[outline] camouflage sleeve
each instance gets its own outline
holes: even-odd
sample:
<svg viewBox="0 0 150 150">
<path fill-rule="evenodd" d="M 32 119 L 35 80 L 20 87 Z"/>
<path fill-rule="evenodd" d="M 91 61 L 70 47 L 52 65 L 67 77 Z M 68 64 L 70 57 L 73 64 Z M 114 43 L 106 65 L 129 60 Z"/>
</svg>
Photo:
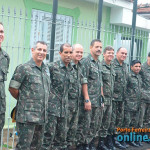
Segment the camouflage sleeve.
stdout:
<svg viewBox="0 0 150 150">
<path fill-rule="evenodd" d="M 100 79 L 101 87 L 103 87 L 103 83 L 102 76 L 102 71 L 100 74 Z"/>
<path fill-rule="evenodd" d="M 129 73 L 127 73 L 126 78 L 126 86 L 125 90 L 124 94 L 125 92 L 124 96 L 124 100 L 127 100 L 128 96 L 127 91 L 129 84 Z"/>
<path fill-rule="evenodd" d="M 79 68 L 80 70 L 79 69 L 81 76 L 81 84 L 87 84 L 87 79 L 88 78 L 84 77 L 83 66 L 83 65 Z"/>
<path fill-rule="evenodd" d="M 25 69 L 23 65 L 19 65 L 21 66 L 18 66 L 14 72 L 14 73 L 11 79 L 9 86 L 10 87 L 17 89 L 19 89 L 24 79 L 26 74 Z"/>
<path fill-rule="evenodd" d="M 53 63 L 48 63 L 47 65 L 49 69 L 50 77 L 51 80 L 53 76 Z"/>
<path fill-rule="evenodd" d="M 7 61 L 8 59 L 8 63 L 7 66 L 9 70 L 10 58 L 8 54 Z"/>
<path fill-rule="evenodd" d="M 83 75 L 82 84 L 87 84 L 88 83 L 88 79 L 87 81 L 89 74 L 89 64 L 87 60 L 84 60 L 82 64 L 82 71 Z"/>
</svg>

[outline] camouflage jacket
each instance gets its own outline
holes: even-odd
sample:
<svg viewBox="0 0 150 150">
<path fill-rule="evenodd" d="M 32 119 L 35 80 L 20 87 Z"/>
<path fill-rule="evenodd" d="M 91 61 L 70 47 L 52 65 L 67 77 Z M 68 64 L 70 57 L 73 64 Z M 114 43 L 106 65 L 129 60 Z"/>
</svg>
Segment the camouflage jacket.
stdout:
<svg viewBox="0 0 150 150">
<path fill-rule="evenodd" d="M 72 88 L 71 85 L 75 83 L 73 82 L 78 82 L 75 79 L 75 75 L 73 67 L 72 67 L 70 63 L 67 68 L 62 60 L 56 62 L 48 64 L 49 70 L 50 70 L 51 78 L 51 92 L 49 102 L 49 107 L 48 111 L 50 115 L 59 116 L 57 117 L 62 117 L 67 116 L 68 110 L 68 96 L 69 88 Z"/>
<path fill-rule="evenodd" d="M 5 112 L 6 108 L 6 104 L 5 97 L 6 97 L 5 92 L 5 86 L 4 81 L 8 80 L 7 79 L 7 75 L 10 61 L 10 59 L 7 53 L 0 48 L 0 114 Z"/>
<path fill-rule="evenodd" d="M 143 82 L 142 87 L 142 99 L 141 97 L 142 101 L 143 101 L 147 103 L 150 103 L 150 67 L 147 63 L 146 61 L 142 66 L 141 72 L 140 72 L 142 79 Z"/>
<path fill-rule="evenodd" d="M 30 61 L 22 65 L 19 65 L 16 69 L 11 79 L 9 87 L 11 87 L 19 90 L 19 96 L 17 102 L 17 108 L 16 121 L 21 123 L 30 122 L 41 124 L 47 122 L 48 117 L 47 112 L 48 106 L 48 102 L 50 87 L 50 76 L 48 68 L 42 62 L 42 64 L 41 68 L 36 65 L 33 59 L 30 60 Z"/>
<path fill-rule="evenodd" d="M 111 105 L 111 102 L 113 98 L 114 84 L 115 76 L 115 72 L 112 65 L 110 64 L 111 65 L 107 65 L 105 61 L 103 60 L 101 64 L 102 66 L 102 73 L 103 87 L 103 91 L 105 99 L 104 104 L 107 105 Z"/>
<path fill-rule="evenodd" d="M 75 82 L 73 83 L 72 84 L 70 87 L 68 95 L 68 104 L 69 108 L 74 109 L 76 109 L 79 105 L 79 101 L 81 98 L 81 85 L 85 83 L 87 83 L 87 82 L 84 77 L 83 74 L 82 70 L 82 66 L 80 62 L 77 63 L 79 64 L 76 64 L 72 62 L 71 65 L 73 66 L 74 70 L 74 78 Z"/>
<path fill-rule="evenodd" d="M 132 70 L 131 72 L 127 74 L 127 87 L 125 93 L 125 109 L 127 110 L 134 111 L 138 111 L 141 101 L 141 94 L 142 80 L 140 74 L 135 74 Z"/>
<path fill-rule="evenodd" d="M 87 80 L 88 90 L 89 97 L 92 105 L 92 107 L 100 107 L 100 102 L 101 90 L 102 85 L 103 87 L 102 80 L 102 76 L 101 71 L 102 71 L 101 67 L 100 62 L 99 60 L 95 61 L 90 53 L 84 60 L 83 58 L 83 71 L 85 79 Z"/>
<path fill-rule="evenodd" d="M 126 76 L 128 71 L 127 64 L 123 63 L 121 66 L 120 64 L 116 58 L 112 61 L 112 64 L 115 71 L 115 75 L 114 90 L 114 96 L 113 94 L 114 99 L 112 100 L 117 101 L 123 101 L 124 97 L 124 95 L 126 88 Z"/>
</svg>

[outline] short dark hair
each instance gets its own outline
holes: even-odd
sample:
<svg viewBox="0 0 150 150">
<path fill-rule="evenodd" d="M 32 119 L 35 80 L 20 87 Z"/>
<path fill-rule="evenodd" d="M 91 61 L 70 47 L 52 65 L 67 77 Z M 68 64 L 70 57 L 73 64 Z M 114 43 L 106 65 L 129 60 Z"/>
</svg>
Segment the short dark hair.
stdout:
<svg viewBox="0 0 150 150">
<path fill-rule="evenodd" d="M 131 66 L 133 66 L 138 63 L 142 64 L 141 63 L 141 61 L 139 60 L 134 60 L 131 62 Z"/>
<path fill-rule="evenodd" d="M 148 57 L 150 57 L 150 51 L 148 54 Z"/>
<path fill-rule="evenodd" d="M 37 41 L 34 46 L 33 48 L 36 49 L 38 43 L 42 44 L 47 46 L 47 43 L 43 41 Z"/>
<path fill-rule="evenodd" d="M 61 45 L 60 48 L 60 52 L 63 52 L 65 46 L 66 47 L 72 47 L 69 43 L 65 43 Z"/>
<path fill-rule="evenodd" d="M 114 48 L 112 46 L 109 46 L 105 47 L 105 48 L 103 52 L 105 55 L 106 51 L 108 51 L 113 50 L 114 52 Z"/>
<path fill-rule="evenodd" d="M 97 42 L 102 43 L 102 41 L 98 39 L 95 39 L 91 41 L 90 46 L 94 46 L 94 43 Z"/>
</svg>

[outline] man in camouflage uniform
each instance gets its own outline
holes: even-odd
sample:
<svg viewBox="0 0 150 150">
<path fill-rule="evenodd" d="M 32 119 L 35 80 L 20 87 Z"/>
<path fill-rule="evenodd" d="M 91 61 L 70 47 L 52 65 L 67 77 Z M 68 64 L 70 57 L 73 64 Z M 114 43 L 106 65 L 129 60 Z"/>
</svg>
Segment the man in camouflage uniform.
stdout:
<svg viewBox="0 0 150 150">
<path fill-rule="evenodd" d="M 125 48 L 121 47 L 117 50 L 116 57 L 112 62 L 113 68 L 114 66 L 115 74 L 114 91 L 112 105 L 112 114 L 110 126 L 109 131 L 110 134 L 113 135 L 113 138 L 115 146 L 121 149 L 125 149 L 126 147 L 125 143 L 123 143 L 124 145 L 117 141 L 117 135 L 116 128 L 119 127 L 123 127 L 124 113 L 124 94 L 126 86 L 126 80 L 127 68 L 127 64 L 125 63 L 124 62 L 127 56 L 127 50 Z"/>
<path fill-rule="evenodd" d="M 142 129 L 142 127 L 149 128 L 150 126 L 150 51 L 148 54 L 147 61 L 148 62 L 146 62 L 142 65 L 140 75 L 141 73 L 142 81 L 143 81 L 142 88 L 143 89 L 141 100 L 142 98 L 141 111 L 140 109 L 141 114 L 140 112 L 140 117 L 139 117 L 140 119 L 139 124 Z"/>
<path fill-rule="evenodd" d="M 18 66 L 15 71 L 10 82 L 9 86 L 9 90 L 11 94 L 17 101 L 16 123 L 17 127 L 18 137 L 18 141 L 16 146 L 16 150 L 39 150 L 41 145 L 44 126 L 48 119 L 47 113 L 48 105 L 48 100 L 50 88 L 50 79 L 49 72 L 48 68 L 44 65 L 43 60 L 45 59 L 47 52 L 47 46 L 46 42 L 38 41 L 35 46 L 32 50 L 32 56 L 31 60 L 24 64 Z"/>
<path fill-rule="evenodd" d="M 78 122 L 79 110 L 79 101 L 81 97 L 81 84 L 85 83 L 84 82 L 84 80 L 81 67 L 82 67 L 80 60 L 82 59 L 83 55 L 83 49 L 82 45 L 78 44 L 74 44 L 76 45 L 73 45 L 73 52 L 72 59 L 72 63 L 71 63 L 73 67 L 75 72 L 74 76 L 76 77 L 73 79 L 77 81 L 75 83 L 71 85 L 71 89 L 69 89 L 68 102 L 68 130 L 69 128 L 67 135 L 67 141 L 69 146 L 75 143 L 75 137 L 77 129 Z"/>
<path fill-rule="evenodd" d="M 125 93 L 125 117 L 124 122 L 125 128 L 139 128 L 138 121 L 139 123 L 139 117 L 140 111 L 139 111 L 141 103 L 141 95 L 142 81 L 141 77 L 139 73 L 141 69 L 141 62 L 138 60 L 133 60 L 131 63 L 131 70 L 127 75 L 127 87 Z M 141 146 L 141 142 L 137 141 L 138 142 L 130 141 L 130 144 L 133 146 L 137 146 L 135 147 Z"/>
<path fill-rule="evenodd" d="M 111 66 L 111 62 L 114 57 L 114 51 L 113 47 L 109 46 L 107 46 L 104 50 L 103 54 L 104 58 L 104 59 L 101 64 L 102 66 L 102 73 L 103 87 L 104 101 L 104 105 L 105 105 L 103 110 L 103 114 L 102 125 L 98 127 L 100 127 L 99 131 L 99 135 L 100 141 L 98 146 L 98 150 L 105 149 L 110 149 L 114 150 L 116 148 L 113 145 L 112 140 L 109 134 L 108 135 L 108 130 L 110 125 L 112 110 L 112 104 L 113 94 L 114 84 L 115 76 L 115 72 L 112 65 Z M 107 140 L 106 138 L 107 136 Z"/>
<path fill-rule="evenodd" d="M 98 58 L 100 55 L 102 51 L 102 43 L 100 40 L 96 39 L 97 40 L 93 40 L 90 45 L 90 53 L 83 61 L 83 69 L 84 77 L 86 78 L 87 82 L 87 83 L 82 85 L 82 89 L 84 98 L 80 107 L 80 111 L 77 134 L 77 140 L 78 144 L 77 148 L 78 150 L 83 149 L 87 150 L 92 149 L 90 150 L 95 150 L 94 141 L 98 128 L 101 119 L 102 111 L 100 100 L 101 94 L 102 78 L 101 71 L 100 62 Z"/>
<path fill-rule="evenodd" d="M 61 45 L 59 55 L 60 53 L 61 58 L 59 61 L 52 63 L 48 64 L 51 76 L 51 93 L 50 95 L 48 115 L 49 115 L 48 119 L 48 123 L 45 126 L 43 141 L 42 145 L 41 150 L 49 150 L 51 146 L 52 147 L 51 149 L 59 150 L 63 150 L 67 149 L 67 144 L 66 140 L 67 136 L 67 128 L 68 108 L 68 94 L 70 86 L 70 85 L 74 84 L 75 80 L 74 74 L 74 70 L 70 63 L 72 58 L 72 48 L 70 44 L 66 43 Z"/>
<path fill-rule="evenodd" d="M 1 45 L 4 39 L 4 28 L 2 23 L 0 21 L 0 146 L 1 144 L 1 132 L 4 126 L 5 119 L 6 103 L 5 96 L 6 98 L 5 91 L 5 86 L 4 81 L 8 80 L 7 79 L 7 76 L 9 65 L 10 60 L 8 54 L 4 51 L 2 50 Z"/>
</svg>

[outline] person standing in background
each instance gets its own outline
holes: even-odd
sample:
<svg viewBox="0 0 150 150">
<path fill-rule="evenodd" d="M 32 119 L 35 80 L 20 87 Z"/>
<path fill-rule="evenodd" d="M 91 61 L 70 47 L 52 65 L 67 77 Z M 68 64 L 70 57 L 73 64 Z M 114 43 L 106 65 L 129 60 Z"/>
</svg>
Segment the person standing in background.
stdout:
<svg viewBox="0 0 150 150">
<path fill-rule="evenodd" d="M 104 58 L 104 59 L 101 64 L 102 68 L 102 76 L 103 86 L 104 102 L 103 117 L 102 121 L 102 125 L 100 126 L 99 127 L 98 136 L 99 134 L 99 141 L 98 149 L 96 150 L 106 150 L 108 149 L 115 150 L 115 148 L 112 141 L 111 136 L 108 132 L 108 131 L 110 124 L 112 112 L 112 106 L 113 92 L 114 88 L 115 72 L 111 63 L 114 57 L 114 51 L 113 47 L 109 46 L 105 47 L 103 54 Z"/>
<path fill-rule="evenodd" d="M 83 55 L 83 46 L 79 44 L 74 44 L 72 48 L 73 48 L 72 62 L 71 64 L 73 67 L 75 72 L 74 77 L 75 77 L 74 79 L 76 82 L 75 81 L 73 85 L 72 83 L 70 90 L 69 88 L 68 101 L 68 123 L 67 121 L 68 127 L 67 140 L 68 146 L 72 146 L 70 145 L 75 144 L 76 140 L 75 138 L 77 129 L 79 113 L 79 105 L 81 97 L 81 86 L 84 82 L 84 79 L 82 71 L 82 65 L 80 61 L 82 59 Z"/>
<path fill-rule="evenodd" d="M 0 21 L 0 146 L 1 144 L 1 132 L 4 126 L 5 120 L 6 103 L 5 87 L 5 85 L 4 81 L 8 80 L 7 79 L 7 75 L 9 67 L 10 59 L 8 54 L 3 50 L 2 51 L 1 45 L 2 47 L 2 43 L 4 40 L 4 27 L 2 23 Z"/>
<path fill-rule="evenodd" d="M 114 91 L 112 105 L 112 112 L 111 121 L 110 125 L 109 132 L 112 136 L 114 143 L 114 144 L 117 148 L 124 149 L 126 148 L 126 144 L 125 142 L 121 143 L 117 140 L 117 135 L 119 134 L 116 130 L 117 127 L 123 127 L 124 113 L 124 99 L 126 87 L 126 77 L 128 70 L 127 64 L 123 61 L 125 61 L 127 57 L 127 49 L 122 47 L 121 47 L 117 50 L 116 57 L 116 58 L 112 60 L 112 64 L 115 71 Z"/>
</svg>

